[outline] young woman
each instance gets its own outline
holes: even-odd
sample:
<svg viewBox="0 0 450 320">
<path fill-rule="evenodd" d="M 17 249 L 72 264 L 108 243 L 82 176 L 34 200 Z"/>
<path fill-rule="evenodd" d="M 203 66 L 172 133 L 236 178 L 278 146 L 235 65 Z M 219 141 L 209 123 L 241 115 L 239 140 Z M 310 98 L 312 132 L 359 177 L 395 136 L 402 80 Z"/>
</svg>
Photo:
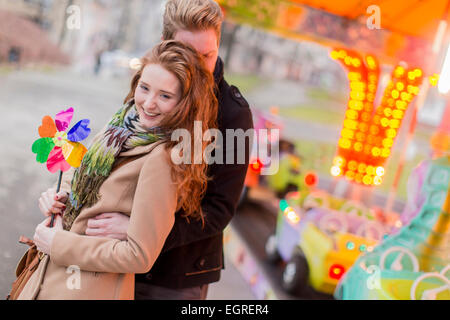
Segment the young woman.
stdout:
<svg viewBox="0 0 450 320">
<path fill-rule="evenodd" d="M 55 227 L 47 227 L 49 219 L 37 226 L 34 239 L 38 249 L 47 255 L 22 292 L 19 299 L 134 299 L 134 273 L 144 273 L 149 271 L 158 256 L 173 225 L 175 212 L 182 207 L 188 219 L 203 219 L 200 203 L 206 188 L 207 176 L 207 163 L 174 165 L 169 154 L 178 142 L 170 139 L 172 130 L 185 129 L 191 133 L 192 145 L 194 145 L 194 121 L 201 121 L 203 131 L 215 127 L 217 116 L 217 100 L 214 93 L 214 80 L 199 54 L 189 46 L 176 41 L 164 41 L 141 59 L 142 66 L 131 81 L 131 89 L 125 100 L 125 106 L 118 111 L 102 132 L 95 137 L 79 168 L 75 170 L 71 185 L 71 190 L 62 219 L 57 217 Z M 126 240 L 86 236 L 87 220 L 104 212 L 121 212 L 131 217 Z M 208 142 L 201 141 L 202 155 Z"/>
</svg>

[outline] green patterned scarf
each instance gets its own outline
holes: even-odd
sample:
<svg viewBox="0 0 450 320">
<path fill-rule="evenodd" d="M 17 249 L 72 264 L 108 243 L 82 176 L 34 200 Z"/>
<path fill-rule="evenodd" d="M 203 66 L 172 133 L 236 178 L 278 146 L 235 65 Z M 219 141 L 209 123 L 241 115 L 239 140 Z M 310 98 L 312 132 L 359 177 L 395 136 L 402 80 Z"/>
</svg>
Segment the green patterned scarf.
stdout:
<svg viewBox="0 0 450 320">
<path fill-rule="evenodd" d="M 146 130 L 139 125 L 139 116 L 134 105 L 129 105 L 123 107 L 116 113 L 108 124 L 102 135 L 98 135 L 91 145 L 84 157 L 80 166 L 75 170 L 71 185 L 71 190 L 67 207 L 63 216 L 63 225 L 65 230 L 70 230 L 72 224 L 83 208 L 88 208 L 94 205 L 100 198 L 99 191 L 100 187 L 109 175 L 113 167 L 115 161 L 120 153 L 134 148 L 138 146 L 148 145 L 161 139 L 165 136 L 158 127 Z"/>
</svg>

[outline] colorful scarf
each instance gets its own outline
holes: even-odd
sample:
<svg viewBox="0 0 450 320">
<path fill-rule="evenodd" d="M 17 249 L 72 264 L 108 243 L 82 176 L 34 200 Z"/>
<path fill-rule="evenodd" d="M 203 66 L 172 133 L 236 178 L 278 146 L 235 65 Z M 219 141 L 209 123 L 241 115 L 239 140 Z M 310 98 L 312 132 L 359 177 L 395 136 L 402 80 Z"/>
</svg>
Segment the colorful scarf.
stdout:
<svg viewBox="0 0 450 320">
<path fill-rule="evenodd" d="M 118 156 L 122 152 L 127 151 L 139 146 L 147 145 L 155 142 L 161 139 L 165 136 L 157 126 L 146 131 L 139 123 L 139 115 L 136 110 L 135 105 L 131 104 L 123 107 L 116 113 L 108 124 L 104 132 L 96 137 L 84 157 L 80 166 L 75 171 L 72 180 L 68 204 L 63 216 L 63 225 L 65 230 L 70 230 L 73 223 L 83 208 L 88 208 L 94 205 L 100 198 L 99 190 L 101 185 L 108 177 Z"/>
</svg>

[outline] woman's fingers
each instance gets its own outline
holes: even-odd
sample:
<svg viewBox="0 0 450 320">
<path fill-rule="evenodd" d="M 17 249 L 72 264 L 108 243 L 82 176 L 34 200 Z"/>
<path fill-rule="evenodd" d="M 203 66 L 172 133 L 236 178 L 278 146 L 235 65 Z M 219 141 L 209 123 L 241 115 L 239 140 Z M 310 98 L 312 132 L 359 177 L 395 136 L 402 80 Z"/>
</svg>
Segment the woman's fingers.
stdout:
<svg viewBox="0 0 450 320">
<path fill-rule="evenodd" d="M 61 191 L 59 192 L 55 195 L 54 200 L 56 200 L 62 203 L 63 204 L 67 201 L 68 197 L 68 193 L 64 191 Z"/>
<path fill-rule="evenodd" d="M 96 229 L 102 227 L 102 222 L 94 219 L 89 219 L 87 223 L 87 227 L 91 229 Z"/>
</svg>

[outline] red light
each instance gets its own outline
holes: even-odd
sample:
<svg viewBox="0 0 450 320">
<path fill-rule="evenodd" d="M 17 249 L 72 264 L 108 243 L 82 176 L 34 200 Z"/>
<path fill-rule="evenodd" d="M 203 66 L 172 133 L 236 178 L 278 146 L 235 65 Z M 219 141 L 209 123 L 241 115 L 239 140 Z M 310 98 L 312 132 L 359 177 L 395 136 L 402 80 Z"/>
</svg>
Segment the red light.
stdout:
<svg viewBox="0 0 450 320">
<path fill-rule="evenodd" d="M 304 180 L 307 186 L 313 186 L 317 184 L 317 175 L 314 173 L 307 173 L 305 176 Z"/>
<path fill-rule="evenodd" d="M 262 164 L 260 160 L 258 158 L 257 160 L 250 164 L 251 169 L 257 172 L 259 172 L 261 170 L 262 166 Z"/>
<path fill-rule="evenodd" d="M 329 272 L 329 277 L 333 279 L 339 280 L 341 278 L 345 271 L 345 269 L 342 265 L 336 264 L 334 264 L 330 267 Z"/>
</svg>

